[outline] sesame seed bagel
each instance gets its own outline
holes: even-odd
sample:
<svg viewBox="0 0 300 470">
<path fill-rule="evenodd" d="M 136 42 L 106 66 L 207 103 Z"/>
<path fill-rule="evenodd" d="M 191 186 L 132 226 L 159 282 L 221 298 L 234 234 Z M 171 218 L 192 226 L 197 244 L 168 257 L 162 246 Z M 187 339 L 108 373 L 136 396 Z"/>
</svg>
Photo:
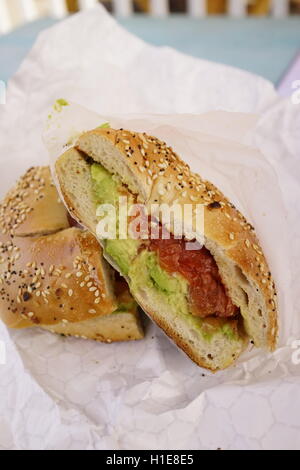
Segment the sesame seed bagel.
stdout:
<svg viewBox="0 0 300 470">
<path fill-rule="evenodd" d="M 109 342 L 131 339 L 140 339 L 143 335 L 136 307 L 133 303 L 133 309 L 115 312 L 125 296 L 128 304 L 133 300 L 126 288 L 120 295 L 116 293 L 113 271 L 103 258 L 101 248 L 95 238 L 88 232 L 76 227 L 71 227 L 68 214 L 52 182 L 49 167 L 30 169 L 19 181 L 14 189 L 10 191 L 0 206 L 0 317 L 9 328 L 24 328 L 38 326 L 58 333 Z"/>
<path fill-rule="evenodd" d="M 48 167 L 32 167 L 19 180 L 15 186 L 7 195 L 0 208 L 0 217 L 1 231 L 3 235 L 7 234 L 11 236 L 19 237 L 23 237 L 32 235 L 36 236 L 40 234 L 44 235 L 57 232 L 64 229 L 69 228 L 68 214 L 58 195 L 56 188 L 50 177 L 50 172 Z"/>
<path fill-rule="evenodd" d="M 245 218 L 215 186 L 192 172 L 189 167 L 166 143 L 147 135 L 123 130 L 105 129 L 97 129 L 83 134 L 78 141 L 75 149 L 71 149 L 57 160 L 56 170 L 63 196 L 71 213 L 95 234 L 97 223 L 92 195 L 90 168 L 90 159 L 99 163 L 112 174 L 117 176 L 132 193 L 138 196 L 138 201 L 145 204 L 149 209 L 152 203 L 180 204 L 200 204 L 204 206 L 205 240 L 204 244 L 216 261 L 222 280 L 232 301 L 240 310 L 243 320 L 244 327 L 249 339 L 253 340 L 256 346 L 271 350 L 275 350 L 278 332 L 276 290 L 268 265 L 254 230 Z M 159 317 L 159 312 L 151 313 L 148 300 L 147 310 L 151 317 Z M 143 306 L 143 298 L 134 293 L 139 303 Z M 190 223 L 195 223 L 195 212 Z M 167 321 L 160 318 L 161 325 Z M 185 233 L 187 239 L 191 234 Z M 186 343 L 183 349 L 188 349 Z M 170 336 L 175 336 L 171 331 Z"/>
</svg>

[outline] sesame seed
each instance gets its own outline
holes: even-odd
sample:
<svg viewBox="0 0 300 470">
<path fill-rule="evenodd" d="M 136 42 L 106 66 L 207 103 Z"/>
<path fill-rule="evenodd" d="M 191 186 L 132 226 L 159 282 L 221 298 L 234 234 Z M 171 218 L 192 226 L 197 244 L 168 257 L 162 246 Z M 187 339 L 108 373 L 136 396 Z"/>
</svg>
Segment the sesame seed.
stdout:
<svg viewBox="0 0 300 470">
<path fill-rule="evenodd" d="M 85 282 L 81 282 L 80 285 L 81 289 L 82 288 L 85 286 Z"/>
<path fill-rule="evenodd" d="M 96 310 L 92 309 L 90 311 L 89 309 L 89 314 L 95 314 L 98 312 Z"/>
<path fill-rule="evenodd" d="M 38 297 L 40 297 L 41 294 L 40 291 L 36 291 L 36 294 L 34 294 Z"/>
<path fill-rule="evenodd" d="M 98 297 L 96 298 L 94 303 L 97 304 L 99 304 L 101 300 L 100 297 Z"/>
<path fill-rule="evenodd" d="M 88 290 L 91 292 L 94 292 L 98 289 L 96 287 L 92 287 Z"/>
<path fill-rule="evenodd" d="M 95 297 L 99 297 L 100 296 L 100 292 L 98 289 L 95 293 Z"/>
<path fill-rule="evenodd" d="M 67 273 L 65 276 L 66 279 L 70 279 L 72 275 L 71 273 Z"/>
<path fill-rule="evenodd" d="M 71 288 L 68 292 L 69 297 L 72 297 L 73 293 L 73 291 Z"/>
<path fill-rule="evenodd" d="M 87 285 L 88 288 L 92 286 L 94 284 L 91 282 L 90 281 Z"/>
<path fill-rule="evenodd" d="M 61 283 L 61 287 L 66 289 L 69 287 L 67 285 L 63 283 L 62 285 Z"/>
<path fill-rule="evenodd" d="M 249 240 L 247 239 L 246 238 L 245 243 L 246 247 L 249 248 L 250 248 L 251 245 Z"/>
<path fill-rule="evenodd" d="M 78 278 L 82 277 L 83 273 L 79 271 L 79 273 L 78 271 L 76 275 Z"/>
<path fill-rule="evenodd" d="M 34 317 L 34 313 L 32 312 L 30 312 L 26 315 L 30 318 Z"/>
<path fill-rule="evenodd" d="M 229 234 L 229 238 L 232 240 L 236 239 L 235 238 L 234 232 L 233 234 L 232 232 Z"/>
</svg>

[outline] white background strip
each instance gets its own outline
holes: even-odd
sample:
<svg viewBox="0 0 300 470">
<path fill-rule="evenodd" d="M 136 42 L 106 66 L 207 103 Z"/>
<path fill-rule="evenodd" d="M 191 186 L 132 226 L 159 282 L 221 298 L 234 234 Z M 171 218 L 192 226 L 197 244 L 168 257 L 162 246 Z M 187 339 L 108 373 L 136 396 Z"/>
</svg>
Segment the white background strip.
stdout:
<svg viewBox="0 0 300 470">
<path fill-rule="evenodd" d="M 36 0 L 19 0 L 19 5 L 20 15 L 27 21 L 32 21 L 39 17 L 37 5 L 35 1 Z"/>
<path fill-rule="evenodd" d="M 0 0 L 0 34 L 8 32 L 11 28 L 12 24 L 9 12 L 8 5 L 8 1 L 6 0 Z"/>
<path fill-rule="evenodd" d="M 79 5 L 80 9 L 87 9 L 95 7 L 97 4 L 98 6 L 98 0 L 79 0 Z"/>
<path fill-rule="evenodd" d="M 278 17 L 284 17 L 289 15 L 289 1 L 287 0 L 272 0 L 271 5 L 271 9 L 273 16 Z"/>
<path fill-rule="evenodd" d="M 114 12 L 117 16 L 130 16 L 133 12 L 133 4 L 132 0 L 113 0 L 113 4 Z"/>
<path fill-rule="evenodd" d="M 150 10 L 152 15 L 157 16 L 164 16 L 168 15 L 169 11 L 169 4 L 168 0 L 150 0 Z"/>
<path fill-rule="evenodd" d="M 206 0 L 188 0 L 187 5 L 187 7 L 189 15 L 196 17 L 202 17 L 206 15 L 207 13 L 207 11 Z"/>
<path fill-rule="evenodd" d="M 49 2 L 50 12 L 52 15 L 58 18 L 61 18 L 67 15 L 68 11 L 67 10 L 67 5 L 65 0 L 50 0 Z"/>
<path fill-rule="evenodd" d="M 246 11 L 247 1 L 243 0 L 229 0 L 229 5 L 228 10 L 230 15 L 234 17 L 242 17 L 246 15 Z"/>
</svg>

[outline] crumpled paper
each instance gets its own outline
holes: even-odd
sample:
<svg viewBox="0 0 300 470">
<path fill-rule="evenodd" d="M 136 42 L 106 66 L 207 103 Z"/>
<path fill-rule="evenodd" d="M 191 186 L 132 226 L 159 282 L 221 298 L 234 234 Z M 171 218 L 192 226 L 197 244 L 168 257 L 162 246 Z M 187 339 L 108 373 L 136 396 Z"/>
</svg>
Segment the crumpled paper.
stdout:
<svg viewBox="0 0 300 470">
<path fill-rule="evenodd" d="M 300 365 L 292 362 L 293 341 L 300 338 L 300 322 L 298 313 L 300 250 L 299 196 L 300 154 L 299 142 L 300 108 L 278 98 L 273 86 L 263 79 L 232 68 L 187 57 L 168 48 L 153 48 L 122 29 L 100 6 L 95 10 L 79 14 L 41 34 L 36 44 L 9 85 L 6 107 L 0 108 L 1 188 L 2 195 L 30 165 L 49 163 L 42 136 L 45 120 L 54 101 L 61 97 L 79 104 L 69 106 L 56 116 L 45 134 L 49 150 L 54 157 L 66 137 L 104 121 L 150 132 L 167 140 L 196 170 L 219 186 L 255 225 L 275 276 L 279 292 L 281 329 L 279 349 L 275 354 L 267 354 L 254 349 L 243 356 L 235 367 L 215 375 L 203 371 L 190 361 L 149 321 L 146 340 L 134 343 L 104 345 L 82 340 L 60 338 L 37 329 L 13 332 L 0 325 L 0 340 L 6 344 L 6 364 L 0 366 L 0 449 L 254 449 L 299 448 L 300 414 Z M 81 109 L 78 105 L 84 106 L 97 114 Z"/>
</svg>

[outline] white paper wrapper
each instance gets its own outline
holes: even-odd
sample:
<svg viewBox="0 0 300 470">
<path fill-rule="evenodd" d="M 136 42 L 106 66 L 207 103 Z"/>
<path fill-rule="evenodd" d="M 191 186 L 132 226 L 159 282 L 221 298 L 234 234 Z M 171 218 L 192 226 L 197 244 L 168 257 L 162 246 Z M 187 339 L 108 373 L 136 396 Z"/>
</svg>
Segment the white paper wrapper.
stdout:
<svg viewBox="0 0 300 470">
<path fill-rule="evenodd" d="M 279 292 L 281 323 L 280 347 L 274 355 L 266 354 L 255 349 L 243 356 L 235 367 L 213 376 L 197 367 L 173 346 L 162 332 L 149 323 L 146 340 L 134 343 L 103 345 L 75 339 L 63 339 L 38 330 L 9 332 L 0 324 L 0 340 L 6 344 L 6 364 L 0 366 L 0 448 L 29 449 L 204 449 L 299 448 L 300 416 L 300 365 L 293 364 L 291 342 L 300 337 L 300 318 L 298 314 L 300 248 L 299 197 L 300 153 L 299 148 L 300 108 L 279 100 L 271 84 L 258 77 L 223 66 L 193 59 L 166 48 L 158 49 L 147 45 L 123 30 L 100 7 L 94 11 L 77 15 L 42 34 L 9 87 L 7 105 L 0 110 L 0 163 L 2 195 L 22 172 L 33 164 L 48 164 L 48 156 L 41 136 L 49 108 L 56 99 L 62 97 L 93 110 L 95 114 L 73 105 L 65 108 L 52 119 L 45 136 L 53 158 L 70 136 L 108 120 L 113 125 L 150 132 L 168 141 L 195 170 L 218 185 L 255 225 L 273 272 Z M 199 115 L 217 109 L 222 111 Z"/>
</svg>

